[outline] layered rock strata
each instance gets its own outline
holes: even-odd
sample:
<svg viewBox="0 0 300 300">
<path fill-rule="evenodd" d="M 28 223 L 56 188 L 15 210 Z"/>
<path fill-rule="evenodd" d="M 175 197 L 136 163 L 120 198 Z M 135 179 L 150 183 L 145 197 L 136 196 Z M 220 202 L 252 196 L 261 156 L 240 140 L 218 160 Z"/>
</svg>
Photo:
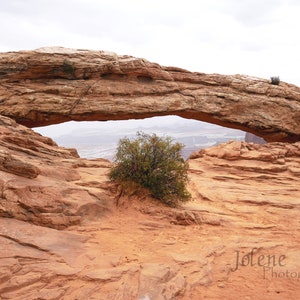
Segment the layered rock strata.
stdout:
<svg viewBox="0 0 300 300">
<path fill-rule="evenodd" d="M 267 141 L 281 141 L 294 142 L 300 140 L 300 87 L 282 82 L 278 85 L 272 85 L 269 80 L 239 75 L 234 76 L 213 74 L 193 73 L 176 67 L 164 67 L 146 60 L 129 56 L 119 56 L 115 53 L 99 51 L 76 50 L 61 48 L 43 48 L 33 51 L 0 53 L 0 114 L 13 118 L 19 123 L 30 127 L 43 126 L 73 120 L 117 120 L 133 118 L 141 118 L 171 114 L 203 121 L 243 130 L 264 138 Z"/>
<path fill-rule="evenodd" d="M 112 163 L 102 159 L 89 161 L 80 159 L 75 149 L 60 148 L 49 138 L 42 136 L 6 117 L 0 116 L 0 185 L 1 189 L 0 216 L 26 221 L 39 225 L 55 228 L 64 228 L 81 222 L 83 217 L 87 218 L 105 214 L 109 209 L 111 201 L 107 199 L 111 197 L 107 191 L 103 182 L 104 189 L 100 188 L 100 183 L 95 182 L 95 188 L 86 186 L 82 178 L 81 172 L 85 173 L 87 169 L 94 172 L 94 176 L 100 180 L 106 177 L 105 173 Z"/>
<path fill-rule="evenodd" d="M 141 59 L 104 52 L 50 48 L 33 51 L 0 54 L 0 299 L 41 299 L 45 300 L 68 299 L 179 299 L 296 299 L 300 293 L 300 266 L 299 262 L 300 226 L 299 222 L 300 196 L 299 88 L 282 82 L 277 87 L 266 80 L 244 76 L 227 76 L 193 73 L 177 68 L 163 67 Z M 143 190 L 126 191 L 109 181 L 107 176 L 112 163 L 102 159 L 87 160 L 79 157 L 76 150 L 59 147 L 50 139 L 37 134 L 29 128 L 72 120 L 103 120 L 136 118 L 172 114 L 246 130 L 273 142 L 262 145 L 243 142 L 230 142 L 196 152 L 189 159 L 189 189 L 193 199 L 178 209 L 165 207 Z"/>
</svg>

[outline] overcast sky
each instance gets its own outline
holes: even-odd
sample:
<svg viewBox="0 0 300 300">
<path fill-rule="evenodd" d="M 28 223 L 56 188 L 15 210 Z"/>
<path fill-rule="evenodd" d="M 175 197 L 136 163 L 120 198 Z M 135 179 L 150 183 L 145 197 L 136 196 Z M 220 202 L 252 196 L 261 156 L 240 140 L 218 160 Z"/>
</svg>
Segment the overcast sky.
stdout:
<svg viewBox="0 0 300 300">
<path fill-rule="evenodd" d="M 184 1 L 170 0 L 44 0 L 0 0 L 0 51 L 4 51 L 33 49 L 46 46 L 62 46 L 66 47 L 113 51 L 119 54 L 126 54 L 144 58 L 165 65 L 171 65 L 206 73 L 236 74 L 238 73 L 267 78 L 277 75 L 283 80 L 300 86 L 300 33 L 300 0 L 188 0 Z"/>
<path fill-rule="evenodd" d="M 112 51 L 117 53 L 142 57 L 165 66 L 175 66 L 198 72 L 228 74 L 245 74 L 265 78 L 272 76 L 280 76 L 281 80 L 300 86 L 300 33 L 300 0 L 294 0 L 165 0 L 11 0 L 0 0 L 0 52 L 34 49 L 47 46 L 59 46 L 75 48 Z"/>
</svg>

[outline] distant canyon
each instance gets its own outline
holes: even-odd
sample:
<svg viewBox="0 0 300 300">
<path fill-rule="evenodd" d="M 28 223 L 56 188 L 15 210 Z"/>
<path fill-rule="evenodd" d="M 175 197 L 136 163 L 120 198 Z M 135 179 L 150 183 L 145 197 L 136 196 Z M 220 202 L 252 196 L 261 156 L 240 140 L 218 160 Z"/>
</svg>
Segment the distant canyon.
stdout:
<svg viewBox="0 0 300 300">
<path fill-rule="evenodd" d="M 154 133 L 165 136 L 170 136 L 176 142 L 182 143 L 184 147 L 181 155 L 186 159 L 195 151 L 232 140 L 240 140 L 244 141 L 246 133 L 242 131 L 194 120 L 190 120 L 174 116 L 167 116 L 165 117 L 158 117 L 148 118 L 141 120 L 114 121 L 100 122 L 69 122 L 57 125 L 37 128 L 34 130 L 50 137 L 58 143 L 58 145 L 69 148 L 76 148 L 80 156 L 84 158 L 103 158 L 113 160 L 117 145 L 119 140 L 124 137 L 134 138 L 137 132 L 140 131 L 150 134 Z M 264 139 L 256 137 L 256 141 Z M 251 135 L 252 138 L 256 136 Z"/>
</svg>

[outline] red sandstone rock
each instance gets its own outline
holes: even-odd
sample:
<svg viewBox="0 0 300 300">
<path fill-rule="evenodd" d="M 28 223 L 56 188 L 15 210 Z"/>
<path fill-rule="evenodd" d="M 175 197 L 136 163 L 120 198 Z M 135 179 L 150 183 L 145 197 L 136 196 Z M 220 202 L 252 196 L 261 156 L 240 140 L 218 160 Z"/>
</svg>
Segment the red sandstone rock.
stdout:
<svg viewBox="0 0 300 300">
<path fill-rule="evenodd" d="M 0 153 L 8 153 L 17 160 L 38 168 L 40 172 L 35 178 L 25 177 L 14 170 L 0 170 L 0 291 L 1 299 L 198 299 L 202 298 L 219 299 L 246 298 L 250 295 L 258 299 L 295 299 L 300 292 L 298 279 L 299 269 L 299 212 L 300 144 L 271 143 L 263 145 L 250 144 L 243 142 L 231 142 L 196 152 L 190 160 L 189 187 L 193 200 L 176 209 L 167 208 L 142 191 L 126 194 L 107 182 L 107 173 L 111 164 L 103 159 L 87 160 L 79 158 L 72 151 L 58 147 L 51 141 L 5 117 L 0 117 Z M 271 266 L 269 270 L 257 265 L 257 260 L 260 255 L 270 255 L 276 259 L 285 254 L 284 266 Z M 254 265 L 240 266 L 235 272 L 237 256 L 252 255 Z"/>
<path fill-rule="evenodd" d="M 58 147 L 51 139 L 42 136 L 6 117 L 0 115 L 0 299 L 125 299 L 266 299 L 296 299 L 300 293 L 299 217 L 300 203 L 300 143 L 272 143 L 261 145 L 243 142 L 229 142 L 194 153 L 189 161 L 189 189 L 193 199 L 180 208 L 168 208 L 150 197 L 146 190 L 135 190 L 129 193 L 109 182 L 107 176 L 111 163 L 102 159 L 88 160 L 79 158 L 76 150 Z M 11 116 L 19 122 L 30 126 L 55 123 L 71 119 L 86 120 L 137 117 L 172 113 L 234 127 L 245 128 L 270 140 L 299 140 L 299 88 L 283 83 L 273 86 L 261 79 L 238 76 L 205 75 L 174 68 L 161 67 L 144 60 L 102 52 L 77 51 L 51 48 L 30 52 L 0 54 L 0 113 Z"/>
<path fill-rule="evenodd" d="M 80 223 L 82 217 L 101 215 L 110 208 L 109 201 L 105 201 L 110 197 L 105 189 L 105 183 L 102 183 L 102 189 L 85 186 L 86 174 L 86 169 L 94 169 L 94 175 L 98 174 L 100 180 L 104 176 L 110 164 L 107 160 L 98 160 L 83 162 L 74 149 L 59 148 L 51 139 L 42 136 L 23 126 L 19 125 L 6 117 L 0 116 L 0 188 L 2 198 L 0 202 L 0 216 L 11 217 L 25 221 L 29 221 L 42 226 L 61 228 Z"/>
<path fill-rule="evenodd" d="M 294 142 L 300 140 L 300 87 L 282 82 L 278 85 L 271 85 L 269 80 L 239 75 L 226 75 L 195 73 L 173 67 L 164 67 L 146 60 L 129 56 L 119 56 L 115 53 L 99 51 L 76 50 L 60 48 L 45 48 L 32 51 L 0 53 L 0 114 L 11 117 L 21 124 L 31 127 L 53 124 L 73 120 L 107 120 L 137 118 L 165 115 L 176 115 L 252 132 L 268 141 L 283 141 Z"/>
</svg>

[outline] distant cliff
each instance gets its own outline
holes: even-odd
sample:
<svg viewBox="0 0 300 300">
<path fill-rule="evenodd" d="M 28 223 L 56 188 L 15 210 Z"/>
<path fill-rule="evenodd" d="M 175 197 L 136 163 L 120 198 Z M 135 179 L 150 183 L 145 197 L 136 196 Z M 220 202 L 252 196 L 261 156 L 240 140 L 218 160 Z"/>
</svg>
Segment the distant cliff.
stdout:
<svg viewBox="0 0 300 300">
<path fill-rule="evenodd" d="M 253 134 L 246 132 L 245 137 L 245 142 L 250 143 L 260 144 L 264 144 L 267 142 L 264 139 Z"/>
</svg>

